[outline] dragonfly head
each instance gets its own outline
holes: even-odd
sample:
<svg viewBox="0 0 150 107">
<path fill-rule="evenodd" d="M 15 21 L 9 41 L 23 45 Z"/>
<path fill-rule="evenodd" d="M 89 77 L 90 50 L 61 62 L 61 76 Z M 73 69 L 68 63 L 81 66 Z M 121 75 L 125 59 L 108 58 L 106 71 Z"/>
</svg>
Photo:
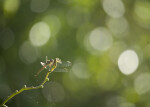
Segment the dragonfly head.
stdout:
<svg viewBox="0 0 150 107">
<path fill-rule="evenodd" d="M 56 62 L 61 64 L 62 63 L 61 59 L 57 58 L 55 58 Z"/>
</svg>

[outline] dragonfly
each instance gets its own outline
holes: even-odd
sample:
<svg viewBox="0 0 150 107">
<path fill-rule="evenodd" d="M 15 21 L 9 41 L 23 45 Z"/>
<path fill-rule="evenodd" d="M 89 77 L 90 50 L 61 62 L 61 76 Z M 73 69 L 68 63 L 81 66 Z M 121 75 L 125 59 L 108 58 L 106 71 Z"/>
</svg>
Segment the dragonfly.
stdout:
<svg viewBox="0 0 150 107">
<path fill-rule="evenodd" d="M 69 61 L 64 62 L 66 61 L 60 61 L 62 60 L 58 58 L 52 59 L 48 59 L 47 55 L 46 57 L 46 62 L 44 63 L 45 62 L 40 62 L 40 63 L 43 67 L 39 70 L 35 76 L 38 76 L 42 70 L 43 72 L 44 69 L 48 69 L 48 71 L 53 71 L 54 69 L 54 72 L 68 72 L 70 67 L 71 67 L 72 63 Z"/>
</svg>

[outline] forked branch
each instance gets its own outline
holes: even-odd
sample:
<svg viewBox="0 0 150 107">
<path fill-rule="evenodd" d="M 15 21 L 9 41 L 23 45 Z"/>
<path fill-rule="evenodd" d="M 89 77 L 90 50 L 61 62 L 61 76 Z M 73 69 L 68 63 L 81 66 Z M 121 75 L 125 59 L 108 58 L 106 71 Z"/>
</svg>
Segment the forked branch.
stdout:
<svg viewBox="0 0 150 107">
<path fill-rule="evenodd" d="M 48 77 L 50 73 L 54 71 L 54 70 L 57 66 L 57 62 L 60 63 L 57 61 L 58 59 L 57 57 L 54 61 L 53 59 L 53 64 L 52 62 L 50 71 L 48 71 L 46 75 L 44 80 L 43 81 L 40 85 L 33 87 L 35 86 L 27 87 L 25 84 L 24 87 L 19 90 L 17 90 L 5 99 L 5 100 L 0 106 L 1 107 L 7 107 L 5 104 L 11 99 L 15 96 L 22 92 L 26 90 L 31 90 L 36 89 L 43 88 L 45 83 L 50 80 L 49 79 Z M 60 62 L 60 59 L 59 60 Z M 43 69 L 42 68 L 42 70 L 43 70 Z"/>
</svg>

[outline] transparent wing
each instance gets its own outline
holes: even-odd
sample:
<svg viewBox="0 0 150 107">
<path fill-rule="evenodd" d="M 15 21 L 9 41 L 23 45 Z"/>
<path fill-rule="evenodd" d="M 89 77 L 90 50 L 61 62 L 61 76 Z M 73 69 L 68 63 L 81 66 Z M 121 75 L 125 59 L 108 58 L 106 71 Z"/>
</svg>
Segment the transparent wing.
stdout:
<svg viewBox="0 0 150 107">
<path fill-rule="evenodd" d="M 64 62 L 58 63 L 57 62 L 57 66 L 56 69 L 52 72 L 68 72 L 70 69 L 72 65 L 73 64 L 69 61 Z M 40 62 L 43 67 L 39 70 L 35 76 L 39 75 L 39 74 L 42 70 L 47 69 L 50 71 L 51 68 L 47 65 L 50 65 L 43 62 Z"/>
<path fill-rule="evenodd" d="M 41 62 L 39 63 L 46 69 L 47 69 L 46 64 L 47 63 Z"/>
<path fill-rule="evenodd" d="M 57 63 L 57 67 L 60 68 L 64 68 L 73 66 L 71 65 L 73 64 L 69 61 L 64 62 L 66 61 L 64 61 L 60 63 Z"/>
<path fill-rule="evenodd" d="M 42 62 L 40 62 L 43 67 L 39 70 L 35 76 L 38 76 L 41 71 L 45 69 L 47 69 L 47 65 L 49 65 Z"/>
<path fill-rule="evenodd" d="M 47 65 L 50 65 L 43 62 L 40 62 L 43 67 L 41 68 L 43 68 L 42 71 L 44 68 L 49 70 L 50 72 L 50 67 Z"/>
<path fill-rule="evenodd" d="M 55 68 L 54 72 L 68 72 L 70 69 L 72 65 L 73 64 L 69 61 L 65 61 L 67 62 L 58 63 L 56 69 Z"/>
</svg>

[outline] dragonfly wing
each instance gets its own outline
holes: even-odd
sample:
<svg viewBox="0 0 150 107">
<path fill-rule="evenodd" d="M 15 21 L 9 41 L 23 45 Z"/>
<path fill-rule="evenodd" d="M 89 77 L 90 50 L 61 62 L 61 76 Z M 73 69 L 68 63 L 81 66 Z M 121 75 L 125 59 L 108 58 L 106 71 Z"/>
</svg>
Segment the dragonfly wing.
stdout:
<svg viewBox="0 0 150 107">
<path fill-rule="evenodd" d="M 58 69 L 59 67 L 62 68 L 68 68 L 72 66 L 72 63 L 69 61 L 65 61 L 67 62 L 58 63 L 57 65 Z"/>
<path fill-rule="evenodd" d="M 53 71 L 56 72 L 69 72 L 69 69 L 65 68 L 57 68 Z"/>
<path fill-rule="evenodd" d="M 72 63 L 70 61 L 62 62 L 57 61 L 57 66 L 55 70 L 53 71 L 56 72 L 68 72 L 70 70 Z M 51 66 L 54 64 L 54 60 L 50 60 L 52 61 L 48 60 L 47 61 L 47 63 L 41 62 L 40 62 L 43 67 L 39 70 L 35 76 L 37 76 L 42 70 L 47 69 L 50 71 L 51 70 Z M 60 61 L 61 61 L 61 60 L 60 59 Z M 49 61 L 49 64 L 48 62 Z"/>
<path fill-rule="evenodd" d="M 47 63 L 41 62 L 39 63 L 44 67 L 46 64 Z M 45 66 L 45 68 L 46 68 L 46 67 Z"/>
<path fill-rule="evenodd" d="M 55 70 L 53 71 L 56 72 L 66 72 L 70 71 L 70 70 L 72 63 L 69 61 L 65 61 L 67 62 L 58 63 L 58 64 Z"/>
<path fill-rule="evenodd" d="M 35 76 L 39 75 L 39 74 L 42 70 L 47 69 L 47 64 L 46 64 L 42 62 L 40 62 L 43 67 L 39 70 Z"/>
</svg>

